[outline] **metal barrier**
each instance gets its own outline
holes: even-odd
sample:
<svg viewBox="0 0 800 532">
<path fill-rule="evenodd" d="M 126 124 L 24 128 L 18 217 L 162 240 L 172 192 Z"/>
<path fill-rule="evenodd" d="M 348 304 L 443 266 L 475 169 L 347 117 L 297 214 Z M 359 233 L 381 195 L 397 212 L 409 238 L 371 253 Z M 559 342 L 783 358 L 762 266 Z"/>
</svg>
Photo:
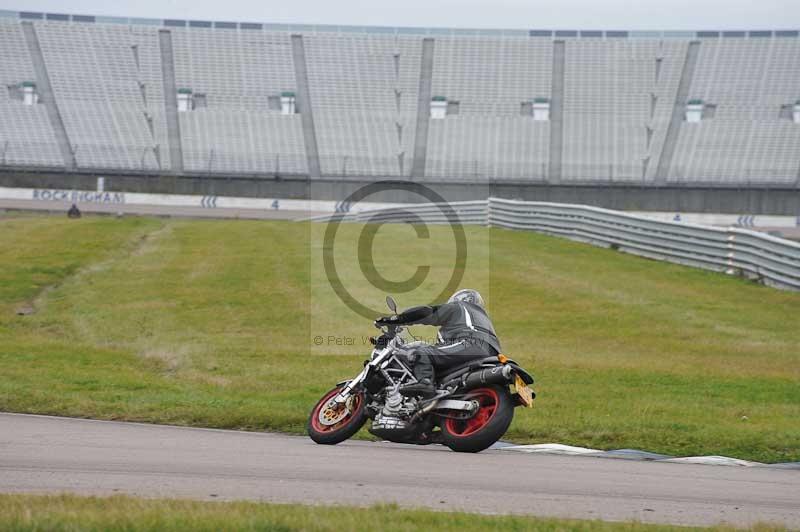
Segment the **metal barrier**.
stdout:
<svg viewBox="0 0 800 532">
<path fill-rule="evenodd" d="M 487 209 L 489 203 L 485 200 L 476 200 L 459 202 L 411 204 L 386 208 L 316 216 L 307 219 L 311 221 L 346 221 L 368 223 L 414 223 L 445 224 L 456 223 L 485 225 L 488 217 Z"/>
<path fill-rule="evenodd" d="M 733 227 L 721 228 L 657 220 L 638 215 L 583 205 L 509 200 L 491 197 L 487 201 L 449 202 L 449 208 L 439 204 L 424 204 L 318 217 L 311 219 L 317 221 L 338 220 L 371 223 L 447 223 L 478 224 L 517 230 L 530 230 L 611 248 L 640 256 L 732 274 L 743 275 L 780 289 L 800 290 L 800 244 L 761 233 Z"/>
<path fill-rule="evenodd" d="M 513 229 L 524 229 L 551 234 L 616 249 L 645 257 L 755 278 L 775 288 L 800 290 L 800 244 L 760 233 L 737 228 L 720 228 L 657 220 L 616 211 L 581 205 L 529 202 L 488 198 L 488 225 Z"/>
</svg>

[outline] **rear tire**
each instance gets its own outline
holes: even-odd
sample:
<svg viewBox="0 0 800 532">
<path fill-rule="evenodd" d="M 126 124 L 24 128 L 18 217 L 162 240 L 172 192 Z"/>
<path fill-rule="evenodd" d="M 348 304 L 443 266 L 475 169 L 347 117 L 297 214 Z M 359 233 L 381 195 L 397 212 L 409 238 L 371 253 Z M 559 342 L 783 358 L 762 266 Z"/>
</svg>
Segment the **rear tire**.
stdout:
<svg viewBox="0 0 800 532">
<path fill-rule="evenodd" d="M 363 392 L 352 395 L 352 411 L 346 413 L 342 419 L 331 425 L 323 424 L 320 418 L 323 411 L 333 397 L 338 394 L 342 387 L 336 387 L 325 394 L 315 405 L 312 409 L 307 424 L 307 430 L 310 437 L 315 443 L 332 445 L 337 444 L 348 439 L 358 432 L 367 419 Z"/>
<path fill-rule="evenodd" d="M 479 401 L 481 406 L 472 418 L 465 420 L 444 419 L 441 425 L 441 431 L 444 444 L 454 451 L 459 452 L 479 452 L 489 447 L 500 439 L 504 435 L 513 419 L 514 411 L 514 405 L 507 387 L 493 386 L 487 386 L 471 390 L 465 395 L 465 399 L 474 399 Z"/>
</svg>

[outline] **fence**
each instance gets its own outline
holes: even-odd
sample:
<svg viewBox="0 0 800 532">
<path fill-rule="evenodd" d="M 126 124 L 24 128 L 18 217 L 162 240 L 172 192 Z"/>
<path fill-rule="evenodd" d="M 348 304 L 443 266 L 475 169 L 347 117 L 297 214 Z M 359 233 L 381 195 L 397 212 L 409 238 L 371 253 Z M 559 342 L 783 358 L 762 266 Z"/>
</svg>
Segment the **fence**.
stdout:
<svg viewBox="0 0 800 532">
<path fill-rule="evenodd" d="M 368 223 L 411 223 L 446 224 L 453 223 L 485 225 L 488 217 L 488 202 L 483 200 L 461 202 L 414 204 L 348 213 L 344 214 L 322 215 L 308 218 L 312 221 L 322 221 L 337 220 Z"/>
<path fill-rule="evenodd" d="M 376 223 L 447 223 L 478 224 L 510 229 L 535 231 L 611 248 L 645 257 L 733 274 L 740 274 L 780 289 L 800 290 L 800 244 L 756 232 L 733 227 L 721 228 L 650 219 L 643 216 L 583 205 L 509 200 L 496 198 L 483 201 L 454 202 L 447 204 L 425 204 L 315 217 L 313 221 L 337 220 Z"/>
</svg>

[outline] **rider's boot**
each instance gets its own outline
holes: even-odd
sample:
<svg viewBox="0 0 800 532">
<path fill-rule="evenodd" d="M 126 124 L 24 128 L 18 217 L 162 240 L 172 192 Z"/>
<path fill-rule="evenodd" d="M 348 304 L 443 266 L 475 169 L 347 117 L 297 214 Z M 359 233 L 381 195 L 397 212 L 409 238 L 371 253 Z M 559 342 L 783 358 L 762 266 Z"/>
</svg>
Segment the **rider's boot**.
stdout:
<svg viewBox="0 0 800 532">
<path fill-rule="evenodd" d="M 414 375 L 418 382 L 404 386 L 398 391 L 405 396 L 421 396 L 426 398 L 435 396 L 436 392 L 433 384 L 435 375 L 433 365 L 430 356 L 426 354 L 420 354 L 413 368 Z"/>
</svg>

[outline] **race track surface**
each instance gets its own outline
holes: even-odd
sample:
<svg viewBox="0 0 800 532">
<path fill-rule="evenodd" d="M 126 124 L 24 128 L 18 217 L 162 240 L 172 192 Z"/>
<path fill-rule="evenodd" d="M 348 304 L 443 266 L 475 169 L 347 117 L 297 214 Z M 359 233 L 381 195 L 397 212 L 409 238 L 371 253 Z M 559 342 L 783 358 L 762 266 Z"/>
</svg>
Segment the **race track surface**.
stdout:
<svg viewBox="0 0 800 532">
<path fill-rule="evenodd" d="M 305 437 L 8 414 L 0 414 L 0 492 L 65 492 L 224 500 L 243 499 L 277 502 L 365 505 L 390 501 L 405 506 L 490 513 L 514 513 L 547 516 L 706 525 L 722 522 L 741 525 L 769 521 L 800 528 L 800 471 L 760 468 L 642 462 L 621 459 L 523 454 L 495 449 L 478 454 L 456 454 L 440 446 L 423 447 L 354 441 L 334 446 L 319 446 Z"/>
</svg>

